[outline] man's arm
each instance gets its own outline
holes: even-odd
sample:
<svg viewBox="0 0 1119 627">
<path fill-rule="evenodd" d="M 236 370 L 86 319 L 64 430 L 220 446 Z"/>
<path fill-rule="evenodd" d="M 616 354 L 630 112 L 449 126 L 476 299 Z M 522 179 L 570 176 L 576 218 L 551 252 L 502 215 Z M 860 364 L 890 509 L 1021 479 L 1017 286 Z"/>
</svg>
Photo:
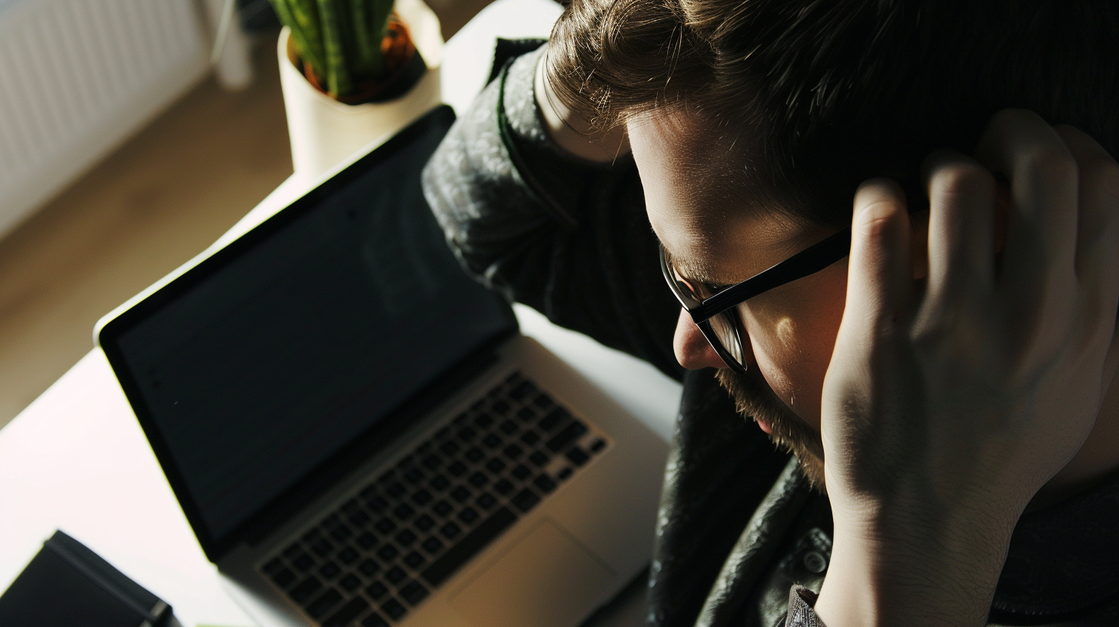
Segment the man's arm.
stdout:
<svg viewBox="0 0 1119 627">
<path fill-rule="evenodd" d="M 646 360 L 677 379 L 681 371 L 670 350 L 677 309 L 660 276 L 655 241 L 645 216 L 641 186 L 631 158 L 624 153 L 614 162 L 583 158 L 570 152 L 583 138 L 548 112 L 556 127 L 551 130 L 538 108 L 534 81 L 543 48 L 515 59 L 482 93 L 456 123 L 424 171 L 424 192 L 454 251 L 466 269 L 489 286 L 544 313 L 555 323 L 581 331 L 606 344 Z"/>
<path fill-rule="evenodd" d="M 1117 349 L 1113 347 L 1119 286 L 1119 168 L 1099 145 L 1075 128 L 1051 127 L 1031 112 L 1009 111 L 997 115 L 980 143 L 977 160 L 950 152 L 932 156 L 926 166 L 930 206 L 926 278 L 914 282 L 909 221 L 902 191 L 886 180 L 865 182 L 856 197 L 846 308 L 824 387 L 822 432 L 825 450 L 825 474 L 835 522 L 833 559 L 814 610 L 831 627 L 852 625 L 983 626 L 1015 524 L 1035 493 L 1075 455 L 1095 423 L 1104 393 L 1114 377 Z M 1004 246 L 995 213 L 997 184 L 992 172 L 1007 177 L 1011 193 Z"/>
</svg>

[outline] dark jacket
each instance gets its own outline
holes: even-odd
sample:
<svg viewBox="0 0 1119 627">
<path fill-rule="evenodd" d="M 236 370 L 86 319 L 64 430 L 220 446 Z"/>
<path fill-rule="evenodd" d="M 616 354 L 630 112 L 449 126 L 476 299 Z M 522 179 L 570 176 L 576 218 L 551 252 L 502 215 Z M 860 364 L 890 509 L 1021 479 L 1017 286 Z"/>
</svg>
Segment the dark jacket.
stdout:
<svg viewBox="0 0 1119 627">
<path fill-rule="evenodd" d="M 709 371 L 685 372 L 675 361 L 671 347 L 678 306 L 661 278 L 655 239 L 645 215 L 641 185 L 633 159 L 625 155 L 609 166 L 597 166 L 566 155 L 550 142 L 540 121 L 533 93 L 533 75 L 540 42 L 505 42 L 498 50 L 521 55 L 501 65 L 496 77 L 455 125 L 424 172 L 425 193 L 452 247 L 465 268 L 491 288 L 539 310 L 557 324 L 586 333 L 602 343 L 642 358 L 683 383 L 684 390 L 666 475 L 649 584 L 647 619 L 649 626 L 704 625 L 820 625 L 810 606 L 826 571 L 831 549 L 831 514 L 827 498 L 810 490 L 790 456 L 776 451 L 763 433 L 740 417 Z M 1118 476 L 1090 492 L 1023 517 L 1017 527 L 990 613 L 993 625 L 1119 625 L 1119 480 Z"/>
</svg>

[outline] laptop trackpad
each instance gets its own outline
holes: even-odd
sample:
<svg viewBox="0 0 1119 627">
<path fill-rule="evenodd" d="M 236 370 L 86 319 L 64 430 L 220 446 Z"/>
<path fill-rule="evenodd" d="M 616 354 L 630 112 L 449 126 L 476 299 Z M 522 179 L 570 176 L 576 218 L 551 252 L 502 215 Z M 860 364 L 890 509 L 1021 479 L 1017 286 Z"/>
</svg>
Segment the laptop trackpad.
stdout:
<svg viewBox="0 0 1119 627">
<path fill-rule="evenodd" d="M 544 520 L 541 524 L 477 579 L 457 594 L 450 604 L 469 621 L 480 627 L 502 626 L 567 627 L 577 624 L 606 599 L 602 598 L 603 590 L 613 590 L 612 584 L 616 575 L 609 567 L 580 546 L 568 533 L 550 520 Z"/>
</svg>

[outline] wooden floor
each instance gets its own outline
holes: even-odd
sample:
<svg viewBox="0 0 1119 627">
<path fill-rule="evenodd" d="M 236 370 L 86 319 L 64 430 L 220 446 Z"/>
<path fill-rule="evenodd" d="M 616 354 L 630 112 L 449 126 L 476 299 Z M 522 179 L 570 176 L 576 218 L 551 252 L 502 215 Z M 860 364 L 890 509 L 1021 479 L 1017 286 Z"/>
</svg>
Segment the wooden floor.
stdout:
<svg viewBox="0 0 1119 627">
<path fill-rule="evenodd" d="M 264 38 L 255 49 L 256 80 L 249 90 L 234 94 L 223 92 L 210 78 L 0 242 L 0 428 L 14 417 L 92 348 L 92 329 L 100 317 L 208 246 L 292 172 L 287 132 L 272 38 Z M 445 37 L 452 35 L 489 0 L 444 0 L 429 2 L 441 19 Z"/>
</svg>

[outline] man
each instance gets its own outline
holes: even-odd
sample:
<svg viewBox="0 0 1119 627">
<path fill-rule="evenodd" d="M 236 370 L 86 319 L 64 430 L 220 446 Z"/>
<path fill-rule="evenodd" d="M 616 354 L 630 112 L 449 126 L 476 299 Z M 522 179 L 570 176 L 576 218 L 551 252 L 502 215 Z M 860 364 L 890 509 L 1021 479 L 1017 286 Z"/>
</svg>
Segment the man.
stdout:
<svg viewBox="0 0 1119 627">
<path fill-rule="evenodd" d="M 1113 522 L 1119 514 L 1119 394 L 1113 394 L 1117 354 L 1111 348 L 1119 296 L 1119 169 L 1109 154 L 1119 150 L 1119 21 L 1114 3 L 1016 3 L 577 0 L 561 16 L 549 45 L 512 61 L 457 125 L 427 171 L 426 191 L 464 265 L 492 286 L 605 343 L 638 355 L 685 382 L 680 423 L 669 467 L 650 585 L 650 624 L 846 625 L 1119 624 L 1119 551 Z M 716 376 L 740 410 L 800 460 L 787 468 L 754 431 L 728 419 L 730 408 L 711 382 Z"/>
</svg>

